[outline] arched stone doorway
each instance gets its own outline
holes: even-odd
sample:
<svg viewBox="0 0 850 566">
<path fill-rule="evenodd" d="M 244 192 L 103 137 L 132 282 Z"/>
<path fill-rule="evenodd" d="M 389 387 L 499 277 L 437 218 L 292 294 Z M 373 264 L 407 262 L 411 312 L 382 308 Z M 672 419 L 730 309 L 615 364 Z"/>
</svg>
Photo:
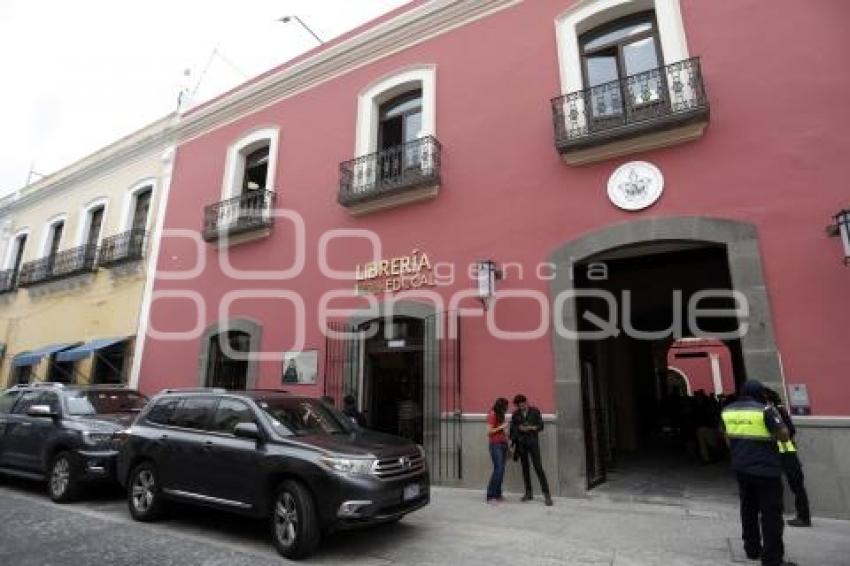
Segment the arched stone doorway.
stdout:
<svg viewBox="0 0 850 566">
<path fill-rule="evenodd" d="M 690 244 L 720 246 L 726 253 L 731 288 L 741 294 L 748 307 L 747 332 L 739 339 L 742 373 L 759 379 L 777 390 L 781 389 L 781 373 L 755 226 L 739 221 L 701 217 L 672 217 L 641 220 L 615 225 L 583 236 L 560 247 L 549 258 L 556 267 L 555 276 L 551 284 L 554 329 L 552 333 L 555 362 L 555 394 L 558 413 L 558 481 L 561 495 L 581 496 L 585 494 L 589 484 L 588 459 L 575 456 L 587 453 L 582 380 L 582 361 L 578 340 L 562 335 L 560 328 L 578 328 L 578 316 L 574 267 L 577 263 L 612 251 L 646 245 L 671 243 L 686 246 Z"/>
<path fill-rule="evenodd" d="M 255 389 L 257 384 L 258 360 L 251 356 L 252 352 L 260 352 L 260 343 L 263 327 L 257 322 L 246 319 L 234 319 L 214 324 L 206 329 L 201 339 L 201 351 L 199 357 L 198 384 L 202 387 L 222 387 L 226 389 Z M 229 352 L 235 354 L 230 357 Z"/>
<path fill-rule="evenodd" d="M 384 369 L 389 369 L 387 378 L 407 378 L 409 388 L 415 387 L 416 391 L 406 391 L 417 403 L 419 412 L 411 436 L 423 445 L 431 468 L 432 480 L 441 483 L 458 483 L 463 477 L 462 399 L 460 392 L 460 322 L 456 312 L 439 312 L 430 300 L 394 299 L 380 302 L 377 309 L 358 311 L 343 320 L 329 321 L 324 374 L 324 390 L 338 405 L 345 394 L 354 396 L 362 410 L 375 410 L 375 404 L 388 401 L 372 397 L 368 387 L 380 386 L 373 371 L 377 365 L 387 361 Z M 407 324 L 407 338 L 380 335 L 381 330 Z M 390 400 L 383 410 L 404 412 L 395 400 Z M 390 354 L 392 360 L 378 361 L 374 355 Z M 386 420 L 397 427 L 398 413 Z M 373 421 L 377 416 L 373 414 L 367 417 Z M 400 357 L 390 352 L 404 353 Z M 377 336 L 368 330 L 380 332 Z"/>
</svg>

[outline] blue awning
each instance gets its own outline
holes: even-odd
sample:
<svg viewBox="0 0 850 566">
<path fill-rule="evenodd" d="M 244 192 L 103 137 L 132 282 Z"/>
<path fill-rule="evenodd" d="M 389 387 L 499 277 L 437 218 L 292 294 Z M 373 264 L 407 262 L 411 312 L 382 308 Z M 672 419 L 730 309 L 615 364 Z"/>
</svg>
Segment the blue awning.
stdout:
<svg viewBox="0 0 850 566">
<path fill-rule="evenodd" d="M 61 352 L 56 355 L 56 361 L 64 362 L 71 361 L 76 361 L 87 357 L 96 351 L 126 340 L 128 338 L 123 337 L 119 338 L 110 338 L 96 339 L 82 345 Z"/>
<path fill-rule="evenodd" d="M 36 364 L 44 357 L 69 348 L 74 347 L 77 343 L 61 343 L 59 344 L 54 344 L 31 351 L 17 354 L 13 359 L 11 363 L 12 367 L 18 367 Z"/>
</svg>

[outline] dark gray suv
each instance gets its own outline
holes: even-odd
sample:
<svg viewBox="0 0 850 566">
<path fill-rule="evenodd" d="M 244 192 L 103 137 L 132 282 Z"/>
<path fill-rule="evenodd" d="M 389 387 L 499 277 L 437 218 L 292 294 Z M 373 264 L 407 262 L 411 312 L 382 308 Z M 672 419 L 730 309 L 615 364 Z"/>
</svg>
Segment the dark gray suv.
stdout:
<svg viewBox="0 0 850 566">
<path fill-rule="evenodd" d="M 86 481 L 114 479 L 115 463 L 122 437 L 120 432 L 132 422 L 147 402 L 147 398 L 135 391 L 115 386 L 78 386 L 55 383 L 36 383 L 29 385 L 17 385 L 0 394 L 0 473 L 38 480 L 47 480 L 48 495 L 56 502 L 66 502 L 75 498 Z"/>
<path fill-rule="evenodd" d="M 136 520 L 149 521 L 159 515 L 167 498 L 219 508 L 269 520 L 274 543 L 279 553 L 288 558 L 302 558 L 316 549 L 322 535 L 338 529 L 398 520 L 406 514 L 427 505 L 430 499 L 429 477 L 424 452 L 419 446 L 403 438 L 365 431 L 321 400 L 274 391 L 229 392 L 208 390 L 168 390 L 155 397 L 129 430 L 119 457 L 119 478 L 127 487 L 129 511 Z"/>
</svg>

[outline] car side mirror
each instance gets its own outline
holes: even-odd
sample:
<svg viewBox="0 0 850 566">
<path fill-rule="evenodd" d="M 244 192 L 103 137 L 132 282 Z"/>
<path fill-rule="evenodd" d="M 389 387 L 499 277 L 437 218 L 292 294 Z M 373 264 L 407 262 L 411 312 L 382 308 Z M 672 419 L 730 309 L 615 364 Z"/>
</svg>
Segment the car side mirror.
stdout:
<svg viewBox="0 0 850 566">
<path fill-rule="evenodd" d="M 56 412 L 52 411 L 51 407 L 47 405 L 33 405 L 28 408 L 26 414 L 29 416 L 34 417 L 55 418 L 59 416 Z"/>
<path fill-rule="evenodd" d="M 262 440 L 262 435 L 259 428 L 256 423 L 240 423 L 235 426 L 233 433 L 236 437 L 258 440 Z"/>
</svg>

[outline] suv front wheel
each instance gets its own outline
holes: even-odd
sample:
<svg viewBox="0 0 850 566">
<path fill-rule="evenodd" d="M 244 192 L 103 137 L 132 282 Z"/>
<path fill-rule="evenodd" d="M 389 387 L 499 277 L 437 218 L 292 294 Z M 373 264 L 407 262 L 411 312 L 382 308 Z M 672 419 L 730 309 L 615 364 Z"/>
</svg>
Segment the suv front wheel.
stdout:
<svg viewBox="0 0 850 566">
<path fill-rule="evenodd" d="M 151 521 L 157 518 L 162 512 L 163 503 L 156 470 L 151 462 L 143 462 L 135 467 L 131 472 L 128 484 L 128 504 L 130 513 L 135 520 L 142 521 Z"/>
<path fill-rule="evenodd" d="M 48 492 L 50 499 L 57 503 L 66 503 L 73 500 L 76 496 L 79 490 L 78 468 L 71 454 L 67 450 L 59 453 L 53 458 L 49 469 L 48 482 Z"/>
<path fill-rule="evenodd" d="M 315 505 L 311 493 L 301 484 L 290 479 L 281 483 L 276 492 L 272 507 L 271 520 L 271 528 L 274 545 L 280 554 L 286 558 L 295 559 L 307 556 L 314 551 L 320 539 L 320 532 Z"/>
</svg>

